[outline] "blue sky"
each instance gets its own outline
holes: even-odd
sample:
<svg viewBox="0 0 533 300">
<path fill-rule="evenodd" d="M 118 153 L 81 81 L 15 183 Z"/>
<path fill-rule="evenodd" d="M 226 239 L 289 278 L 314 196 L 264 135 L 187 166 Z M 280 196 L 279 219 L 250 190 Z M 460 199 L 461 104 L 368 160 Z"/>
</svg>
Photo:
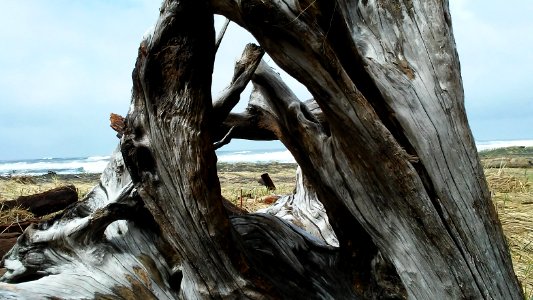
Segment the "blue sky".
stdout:
<svg viewBox="0 0 533 300">
<path fill-rule="evenodd" d="M 82 1 L 52 0 L 48 1 L 30 0 L 2 0 L 0 4 L 0 38 L 2 45 L 0 52 L 0 160 L 51 157 L 69 157 L 110 154 L 117 142 L 114 132 L 109 127 L 108 114 L 113 112 L 125 115 L 130 103 L 131 76 L 140 40 L 144 33 L 158 18 L 159 0 Z M 533 139 L 533 33 L 533 1 L 519 0 L 506 1 L 450 0 L 455 37 L 460 57 L 469 119 L 476 140 Z M 234 63 L 246 43 L 252 41 L 252 37 L 232 24 L 217 57 L 213 82 L 213 95 L 224 88 L 230 78 Z M 230 148 L 255 147 L 279 147 L 277 143 L 247 145 L 241 142 L 232 143 Z M 303 100 L 308 97 L 307 91 L 292 80 L 286 78 Z"/>
</svg>

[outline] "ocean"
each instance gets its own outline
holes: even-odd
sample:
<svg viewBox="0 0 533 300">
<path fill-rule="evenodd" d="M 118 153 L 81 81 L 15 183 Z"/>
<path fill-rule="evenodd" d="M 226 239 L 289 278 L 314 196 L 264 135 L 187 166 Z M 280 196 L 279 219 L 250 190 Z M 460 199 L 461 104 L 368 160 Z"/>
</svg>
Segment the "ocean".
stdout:
<svg viewBox="0 0 533 300">
<path fill-rule="evenodd" d="M 88 157 L 60 158 L 47 158 L 20 160 L 0 160 L 0 176 L 15 175 L 29 175 L 33 176 L 46 174 L 52 172 L 59 174 L 101 173 L 105 168 L 109 160 L 110 156 L 92 156 Z M 248 162 L 264 162 L 295 163 L 294 159 L 289 151 L 285 149 L 278 149 L 274 150 L 253 150 L 231 151 L 217 151 L 218 161 L 227 163 Z"/>
<path fill-rule="evenodd" d="M 30 175 L 32 176 L 45 174 L 52 172 L 59 174 L 101 173 L 107 165 L 110 156 L 91 156 L 87 157 L 63 158 L 46 158 L 8 161 L 4 160 L 0 160 L 0 176 L 13 175 Z M 235 163 L 241 162 L 256 163 L 265 163 L 269 162 L 288 163 L 295 163 L 294 159 L 289 151 L 285 149 L 271 149 L 267 150 L 253 150 L 231 151 L 217 151 L 218 162 Z M 533 140 L 513 140 L 511 141 L 481 141 L 475 143 L 479 151 L 512 146 L 533 146 Z"/>
</svg>

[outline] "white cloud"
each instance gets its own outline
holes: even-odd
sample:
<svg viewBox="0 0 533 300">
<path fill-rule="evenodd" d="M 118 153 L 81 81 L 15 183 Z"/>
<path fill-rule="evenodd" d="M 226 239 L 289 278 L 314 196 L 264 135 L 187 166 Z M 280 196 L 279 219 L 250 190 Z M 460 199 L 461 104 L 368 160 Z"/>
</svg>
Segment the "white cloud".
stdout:
<svg viewBox="0 0 533 300">
<path fill-rule="evenodd" d="M 63 153 L 78 147 L 78 151 L 86 151 L 91 148 L 99 152 L 102 147 L 112 149 L 116 140 L 108 125 L 108 114 L 112 112 L 125 113 L 131 98 L 131 74 L 137 53 L 137 48 L 143 33 L 157 18 L 159 13 L 159 1 L 68 1 L 64 0 L 28 1 L 0 1 L 0 39 L 2 43 L 2 54 L 0 58 L 0 126 L 6 130 L 0 131 L 0 140 L 4 140 L 0 158 L 24 155 L 33 151 L 55 151 Z M 30 135 L 32 142 L 43 147 L 30 147 L 25 141 Z M 75 145 L 71 149 L 61 144 L 67 139 Z"/>
<path fill-rule="evenodd" d="M 41 137 L 43 145 L 47 145 L 45 131 L 57 136 L 54 141 L 61 140 L 60 133 L 71 138 L 78 132 L 84 132 L 86 141 L 76 141 L 88 148 L 92 144 L 108 143 L 103 147 L 112 149 L 113 137 L 103 142 L 96 137 L 109 135 L 107 120 L 109 112 L 125 113 L 130 102 L 131 76 L 142 34 L 158 19 L 160 0 L 75 1 L 61 0 L 26 0 L 22 1 L 0 1 L 0 39 L 2 43 L 2 54 L 0 58 L 0 127 L 8 126 L 15 135 L 0 131 L 3 146 L 0 152 L 0 159 L 8 155 L 17 155 L 29 133 L 37 144 Z M 533 110 L 529 104 L 533 64 L 533 19 L 533 1 L 512 0 L 505 2 L 474 0 L 450 0 L 453 24 L 461 61 L 468 110 L 474 118 L 483 117 L 497 118 L 503 101 L 511 108 L 504 111 L 509 116 L 521 114 L 523 122 L 533 121 L 526 115 Z M 226 87 L 232 75 L 235 61 L 239 58 L 246 43 L 254 41 L 253 37 L 232 23 L 217 56 L 213 81 L 214 94 Z M 301 100 L 310 96 L 306 89 L 277 68 Z M 245 106 L 247 96 L 243 95 L 241 109 Z M 217 25 L 222 23 L 221 18 L 216 18 Z M 520 107 L 513 111 L 513 104 Z"/>
<path fill-rule="evenodd" d="M 505 2 L 495 1 L 467 0 L 451 0 L 450 4 L 454 33 L 460 58 L 467 112 L 474 135 L 477 139 L 485 139 L 533 138 L 529 125 L 533 124 L 533 97 L 530 90 L 533 77 L 531 71 L 533 67 L 533 34 L 533 18 L 533 2 L 529 1 L 510 0 Z"/>
<path fill-rule="evenodd" d="M 467 100 L 472 101 L 486 101 L 491 98 L 495 101 L 506 101 L 505 97 L 510 98 L 525 97 L 531 81 L 530 71 L 533 66 L 533 34 L 533 24 L 531 17 L 533 10 L 533 2 L 527 1 L 508 1 L 504 3 L 493 1 L 467 0 L 450 0 L 454 32 L 461 62 Z"/>
</svg>

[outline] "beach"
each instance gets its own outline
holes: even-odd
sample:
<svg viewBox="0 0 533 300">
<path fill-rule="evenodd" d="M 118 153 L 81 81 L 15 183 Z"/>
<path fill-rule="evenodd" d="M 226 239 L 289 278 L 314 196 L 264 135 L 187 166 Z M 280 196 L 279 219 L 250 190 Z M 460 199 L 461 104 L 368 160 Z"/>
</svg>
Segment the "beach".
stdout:
<svg viewBox="0 0 533 300">
<path fill-rule="evenodd" d="M 492 196 L 494 206 L 498 214 L 510 247 L 515 271 L 526 291 L 533 291 L 533 222 L 533 168 L 530 164 L 533 158 L 533 147 L 515 147 L 504 150 L 499 149 L 480 153 L 490 191 Z M 295 176 L 297 164 L 289 162 L 229 162 L 219 161 L 217 166 L 222 196 L 237 206 L 251 212 L 271 205 L 272 196 L 276 196 L 293 193 L 295 185 Z M 79 200 L 83 198 L 98 182 L 100 174 L 96 173 L 65 174 L 49 173 L 36 176 L 18 175 L 0 176 L 0 201 L 4 200 L 13 199 L 19 196 L 33 194 L 69 184 L 73 184 L 78 190 Z M 0 223 L 11 223 L 33 218 L 30 213 L 20 210 L 1 210 L 0 215 Z M 268 173 L 276 187 L 276 191 L 269 191 L 258 181 L 262 173 Z"/>
<path fill-rule="evenodd" d="M 241 207 L 241 196 L 243 200 L 242 204 L 243 208 L 249 211 L 254 211 L 265 206 L 261 199 L 266 196 L 288 194 L 293 193 L 297 165 L 293 163 L 266 162 L 250 163 L 229 163 L 219 162 L 217 166 L 222 196 Z M 77 188 L 80 200 L 98 183 L 101 174 L 95 173 L 63 174 L 48 173 L 34 176 L 20 175 L 0 176 L 0 201 L 14 199 L 21 196 L 39 193 L 61 186 L 72 184 Z M 269 191 L 258 181 L 263 173 L 268 173 L 276 187 L 276 191 Z M 6 222 L 10 220 L 0 220 Z"/>
</svg>

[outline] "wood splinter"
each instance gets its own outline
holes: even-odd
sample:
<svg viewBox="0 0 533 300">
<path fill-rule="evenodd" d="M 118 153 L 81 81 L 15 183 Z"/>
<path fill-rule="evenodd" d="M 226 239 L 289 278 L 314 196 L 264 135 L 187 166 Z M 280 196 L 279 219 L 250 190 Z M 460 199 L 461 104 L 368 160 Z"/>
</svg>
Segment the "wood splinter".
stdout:
<svg viewBox="0 0 533 300">
<path fill-rule="evenodd" d="M 120 138 L 121 138 L 124 132 L 125 128 L 125 118 L 118 114 L 111 113 L 110 116 L 110 127 L 117 132 L 117 137 Z"/>
</svg>

